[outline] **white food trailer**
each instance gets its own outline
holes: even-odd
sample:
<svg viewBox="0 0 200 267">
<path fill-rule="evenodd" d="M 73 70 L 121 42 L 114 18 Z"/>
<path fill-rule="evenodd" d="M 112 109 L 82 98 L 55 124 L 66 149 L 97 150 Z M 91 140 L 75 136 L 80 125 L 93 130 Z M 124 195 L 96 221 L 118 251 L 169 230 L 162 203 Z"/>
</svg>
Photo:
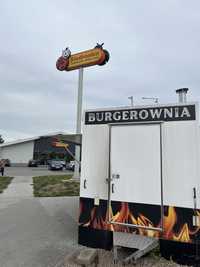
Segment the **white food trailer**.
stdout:
<svg viewBox="0 0 200 267">
<path fill-rule="evenodd" d="M 84 114 L 83 136 L 82 143 L 82 156 L 80 198 L 79 243 L 87 246 L 108 249 L 112 248 L 115 242 L 120 242 L 117 238 L 124 239 L 131 246 L 130 242 L 134 243 L 133 238 L 142 237 L 160 241 L 160 247 L 162 255 L 167 258 L 181 259 L 186 263 L 189 257 L 193 261 L 199 254 L 198 240 L 200 231 L 200 184 L 199 180 L 200 174 L 200 145 L 199 110 L 198 103 L 188 103 L 184 102 L 187 89 L 176 90 L 182 103 L 162 105 L 125 107 L 94 110 L 87 110 Z"/>
</svg>

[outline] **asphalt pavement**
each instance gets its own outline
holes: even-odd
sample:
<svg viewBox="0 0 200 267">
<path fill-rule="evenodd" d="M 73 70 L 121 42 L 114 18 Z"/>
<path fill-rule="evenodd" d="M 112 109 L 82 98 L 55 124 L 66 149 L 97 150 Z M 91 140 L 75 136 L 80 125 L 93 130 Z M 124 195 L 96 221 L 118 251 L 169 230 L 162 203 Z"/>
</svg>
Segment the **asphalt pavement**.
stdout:
<svg viewBox="0 0 200 267">
<path fill-rule="evenodd" d="M 25 168 L 6 168 L 7 175 L 15 176 L 12 182 L 0 197 L 0 267 L 56 267 L 65 255 L 77 246 L 78 197 L 65 197 L 43 198 L 34 198 L 32 192 L 32 176 L 43 175 L 49 174 L 46 171 L 37 169 L 38 171 Z"/>
<path fill-rule="evenodd" d="M 68 170 L 63 169 L 62 171 L 55 171 L 47 170 L 49 169 L 45 166 L 39 166 L 37 167 L 5 167 L 5 175 L 10 176 L 15 176 L 13 177 L 20 176 L 39 176 L 46 175 L 63 174 L 73 174 L 73 172 Z"/>
</svg>

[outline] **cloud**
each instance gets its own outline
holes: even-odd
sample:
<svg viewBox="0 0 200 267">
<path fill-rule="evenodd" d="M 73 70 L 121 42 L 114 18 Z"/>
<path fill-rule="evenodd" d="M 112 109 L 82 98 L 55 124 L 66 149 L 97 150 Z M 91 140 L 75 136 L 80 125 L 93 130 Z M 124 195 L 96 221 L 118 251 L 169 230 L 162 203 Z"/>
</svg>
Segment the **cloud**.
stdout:
<svg viewBox="0 0 200 267">
<path fill-rule="evenodd" d="M 129 103 L 128 96 L 133 95 L 135 103 L 144 103 L 141 96 L 154 96 L 159 97 L 160 102 L 176 102 L 175 88 L 186 87 L 192 88 L 188 99 L 193 100 L 200 100 L 199 85 L 199 67 L 200 55 L 199 51 L 200 35 L 200 21 L 199 12 L 200 4 L 198 0 L 190 2 L 183 0 L 170 0 L 162 2 L 158 0 L 124 1 L 82 1 L 78 0 L 72 1 L 61 0 L 57 2 L 49 0 L 39 1 L 20 1 L 2 0 L 0 6 L 1 37 L 0 50 L 0 76 L 1 86 L 0 109 L 1 132 L 5 135 L 7 139 L 35 135 L 46 132 L 53 132 L 66 130 L 75 131 L 78 72 L 74 71 L 68 73 L 58 72 L 55 67 L 55 62 L 64 47 L 69 46 L 73 53 L 91 48 L 98 42 L 105 42 L 105 48 L 109 50 L 111 56 L 108 65 L 101 67 L 92 67 L 84 70 L 84 97 L 83 108 L 89 108 L 127 105 Z"/>
</svg>

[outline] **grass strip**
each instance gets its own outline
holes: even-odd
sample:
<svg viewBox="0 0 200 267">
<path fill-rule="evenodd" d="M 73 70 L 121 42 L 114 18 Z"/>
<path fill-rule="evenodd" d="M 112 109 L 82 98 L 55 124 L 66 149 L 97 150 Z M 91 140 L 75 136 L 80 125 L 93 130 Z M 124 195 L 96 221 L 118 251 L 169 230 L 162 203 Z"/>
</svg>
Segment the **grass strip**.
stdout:
<svg viewBox="0 0 200 267">
<path fill-rule="evenodd" d="M 77 181 L 71 179 L 73 175 L 49 175 L 47 176 L 41 176 L 33 177 L 33 184 L 34 196 L 37 197 L 48 197 L 67 196 L 78 196 L 79 194 L 80 187 L 80 183 Z"/>
<path fill-rule="evenodd" d="M 0 176 L 0 193 L 4 193 L 3 192 L 8 186 L 11 182 L 13 178 L 14 177 L 4 176 Z"/>
</svg>

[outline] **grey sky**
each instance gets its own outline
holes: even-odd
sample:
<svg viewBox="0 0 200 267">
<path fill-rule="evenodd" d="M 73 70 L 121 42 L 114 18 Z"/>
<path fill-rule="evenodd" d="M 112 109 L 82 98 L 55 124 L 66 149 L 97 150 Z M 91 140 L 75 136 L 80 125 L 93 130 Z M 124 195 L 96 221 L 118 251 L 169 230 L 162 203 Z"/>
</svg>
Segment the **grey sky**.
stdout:
<svg viewBox="0 0 200 267">
<path fill-rule="evenodd" d="M 60 72 L 56 70 L 55 63 L 63 48 L 69 46 L 73 53 L 89 49 L 95 46 L 96 42 L 105 42 L 105 48 L 109 51 L 111 56 L 108 65 L 101 67 L 97 66 L 85 69 L 84 78 L 84 108 L 125 105 L 129 103 L 127 97 L 133 94 L 136 104 L 143 104 L 142 96 L 157 96 L 162 103 L 176 101 L 175 88 L 190 87 L 189 100 L 200 100 L 199 86 L 200 82 L 199 68 L 200 56 L 200 2 L 196 0 L 170 0 L 162 1 L 158 0 L 118 1 L 114 0 L 106 1 L 75 0 L 71 1 L 36 0 L 32 1 L 19 0 L 15 1 L 7 0 L 0 0 L 0 7 L 0 85 L 1 94 L 0 101 L 0 131 L 6 140 L 43 134 L 48 132 L 65 131 L 73 132 L 75 128 L 75 121 L 78 71 L 66 72 Z"/>
</svg>

